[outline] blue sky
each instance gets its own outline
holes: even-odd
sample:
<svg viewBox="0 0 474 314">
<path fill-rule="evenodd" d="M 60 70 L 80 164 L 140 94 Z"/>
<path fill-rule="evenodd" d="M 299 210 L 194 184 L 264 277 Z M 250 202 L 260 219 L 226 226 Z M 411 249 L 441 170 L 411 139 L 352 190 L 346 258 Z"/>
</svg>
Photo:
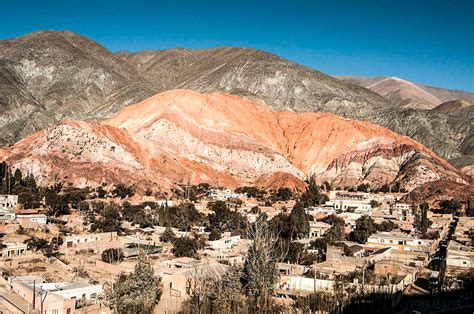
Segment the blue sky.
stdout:
<svg viewBox="0 0 474 314">
<path fill-rule="evenodd" d="M 474 0 L 461 0 L 439 1 L 435 0 L 359 1 L 338 0 L 316 1 L 253 1 L 249 0 L 233 1 L 180 1 L 116 0 L 20 1 L 2 0 L 2 15 L 0 19 L 0 39 L 8 38 L 43 29 L 68 30 L 80 33 L 100 43 L 112 51 L 128 50 L 161 49 L 174 47 L 203 48 L 222 46 L 252 47 L 269 51 L 286 58 L 329 74 L 368 76 L 396 76 L 413 81 L 435 86 L 474 91 Z"/>
</svg>

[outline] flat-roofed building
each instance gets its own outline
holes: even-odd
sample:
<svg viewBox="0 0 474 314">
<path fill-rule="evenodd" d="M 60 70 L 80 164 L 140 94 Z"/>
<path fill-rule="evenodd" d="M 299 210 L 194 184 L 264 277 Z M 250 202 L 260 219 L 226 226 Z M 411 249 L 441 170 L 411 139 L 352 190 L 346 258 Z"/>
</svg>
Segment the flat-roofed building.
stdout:
<svg viewBox="0 0 474 314">
<path fill-rule="evenodd" d="M 47 216 L 43 214 L 17 214 L 15 218 L 16 221 L 22 226 L 26 228 L 35 227 L 39 225 L 46 225 L 47 223 Z"/>
<path fill-rule="evenodd" d="M 52 314 L 70 314 L 75 313 L 76 301 L 83 300 L 96 301 L 102 290 L 102 285 L 98 284 L 95 285 L 79 281 L 59 282 L 53 282 L 45 283 L 42 277 L 34 276 L 26 276 L 22 277 L 10 278 L 10 283 L 13 291 L 26 301 L 32 305 L 35 291 L 36 293 L 36 309 L 40 309 L 40 298 L 44 299 L 42 306 L 43 313 Z"/>
<path fill-rule="evenodd" d="M 332 207 L 336 210 L 339 211 L 346 211 L 363 212 L 367 212 L 372 210 L 372 207 L 369 199 L 335 199 L 326 202 L 326 206 Z"/>
<path fill-rule="evenodd" d="M 368 239 L 366 245 L 366 249 L 377 249 L 386 247 L 390 247 L 395 250 L 413 252 L 422 252 L 428 254 L 433 254 L 436 246 L 436 241 L 434 240 L 416 238 L 405 234 L 393 232 L 380 232 L 371 235 Z"/>
<path fill-rule="evenodd" d="M 14 195 L 9 194 L 5 195 L 0 195 L 0 211 L 7 211 L 17 206 L 18 204 L 18 195 Z"/>
<path fill-rule="evenodd" d="M 331 225 L 320 221 L 310 221 L 310 228 L 309 237 L 312 238 L 322 237 L 324 235 L 327 230 L 331 228 Z"/>
<path fill-rule="evenodd" d="M 210 241 L 207 242 L 209 248 L 212 249 L 216 250 L 225 249 L 229 249 L 233 246 L 237 244 L 241 239 L 240 235 L 236 235 L 238 236 L 234 236 L 224 237 L 218 240 Z"/>
<path fill-rule="evenodd" d="M 23 243 L 9 242 L 5 242 L 3 243 L 4 247 L 0 250 L 0 257 L 7 258 L 9 258 L 17 256 L 22 256 L 26 255 L 28 251 L 27 249 L 27 245 Z"/>
</svg>

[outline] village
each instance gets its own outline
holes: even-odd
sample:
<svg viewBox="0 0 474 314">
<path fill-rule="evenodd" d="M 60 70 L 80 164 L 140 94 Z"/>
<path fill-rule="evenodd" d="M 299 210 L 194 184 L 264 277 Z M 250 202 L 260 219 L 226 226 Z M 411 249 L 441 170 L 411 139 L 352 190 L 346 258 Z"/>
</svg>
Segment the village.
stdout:
<svg viewBox="0 0 474 314">
<path fill-rule="evenodd" d="M 214 188 L 204 185 L 183 188 L 183 192 L 161 197 L 146 192 L 141 198 L 127 192 L 114 194 L 96 190 L 81 198 L 68 202 L 67 207 L 53 213 L 43 199 L 32 208 L 26 208 L 15 194 L 0 195 L 0 313 L 112 313 L 106 292 L 114 287 L 111 283 L 122 274 L 132 274 L 141 254 L 145 253 L 162 285 L 161 298 L 155 308 L 156 313 L 178 313 L 191 296 L 190 285 L 195 287 L 205 278 L 219 278 L 230 267 L 244 267 L 252 240 L 247 231 L 250 226 L 265 223 L 279 232 L 285 252 L 275 262 L 277 274 L 272 297 L 278 304 L 291 305 L 318 293 L 337 295 L 338 303 L 331 308 L 349 306 L 354 295 L 360 297 L 382 295 L 393 308 L 418 309 L 421 303 L 415 300 L 449 291 L 456 291 L 472 283 L 474 264 L 474 218 L 450 213 L 435 213 L 424 205 L 404 202 L 405 192 L 369 191 L 365 188 L 347 190 L 332 190 L 327 184 L 317 188 L 313 180 L 300 198 L 290 190 L 283 188 L 268 195 L 254 187 L 235 189 Z M 454 300 L 451 307 L 463 307 Z M 301 222 L 293 217 L 303 217 Z M 435 298 L 431 302 L 443 302 Z"/>
</svg>

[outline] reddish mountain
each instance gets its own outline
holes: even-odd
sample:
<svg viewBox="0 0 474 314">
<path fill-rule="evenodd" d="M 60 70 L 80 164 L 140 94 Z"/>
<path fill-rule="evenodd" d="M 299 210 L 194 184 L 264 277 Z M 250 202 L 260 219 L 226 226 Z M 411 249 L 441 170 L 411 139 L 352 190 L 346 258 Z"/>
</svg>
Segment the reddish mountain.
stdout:
<svg viewBox="0 0 474 314">
<path fill-rule="evenodd" d="M 139 189 L 154 188 L 168 188 L 177 183 L 189 182 L 194 183 L 203 182 L 230 187 L 253 184 L 269 187 L 281 186 L 302 187 L 301 181 L 313 174 L 320 181 L 327 180 L 338 186 L 348 186 L 367 182 L 374 186 L 399 181 L 403 187 L 411 189 L 426 182 L 447 179 L 460 182 L 466 180 L 463 174 L 421 144 L 411 139 L 370 123 L 347 119 L 331 114 L 311 113 L 275 112 L 260 104 L 231 95 L 218 93 L 202 94 L 187 90 L 173 90 L 158 94 L 139 103 L 125 108 L 110 119 L 101 123 L 93 123 L 67 121 L 33 134 L 0 153 L 0 160 L 6 160 L 23 171 L 32 173 L 43 179 L 43 183 L 48 183 L 57 177 L 80 186 L 122 182 L 136 185 Z"/>
</svg>

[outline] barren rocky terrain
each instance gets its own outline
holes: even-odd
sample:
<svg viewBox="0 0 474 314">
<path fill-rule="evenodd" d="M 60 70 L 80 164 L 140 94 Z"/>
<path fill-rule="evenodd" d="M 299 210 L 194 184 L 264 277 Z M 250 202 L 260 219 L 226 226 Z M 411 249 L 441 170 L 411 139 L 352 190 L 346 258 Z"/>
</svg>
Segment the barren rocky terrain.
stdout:
<svg viewBox="0 0 474 314">
<path fill-rule="evenodd" d="M 142 190 L 149 187 L 156 189 L 173 187 L 177 183 L 195 183 L 206 182 L 211 184 L 231 187 L 254 184 L 270 187 L 284 186 L 288 183 L 293 187 L 300 187 L 302 181 L 313 175 L 321 182 L 327 180 L 335 186 L 352 186 L 366 182 L 374 186 L 398 182 L 407 189 L 412 189 L 427 182 L 439 180 L 449 180 L 467 183 L 467 177 L 430 150 L 413 140 L 371 123 L 349 119 L 326 113 L 299 113 L 274 111 L 263 105 L 229 94 L 215 93 L 203 94 L 188 90 L 171 90 L 151 97 L 137 104 L 129 106 L 102 123 L 91 122 L 65 121 L 27 137 L 11 147 L 0 152 L 0 161 L 5 161 L 26 173 L 32 173 L 39 178 L 42 184 L 49 184 L 58 179 L 80 186 L 96 186 L 105 182 L 109 184 L 122 182 L 133 185 Z"/>
<path fill-rule="evenodd" d="M 383 95 L 347 80 L 343 81 L 263 51 L 230 47 L 200 50 L 180 49 L 153 51 L 112 53 L 95 42 L 74 33 L 57 31 L 40 31 L 16 38 L 0 41 L 0 108 L 0 145 L 9 145 L 34 132 L 64 119 L 103 120 L 127 106 L 161 91 L 178 88 L 186 88 L 201 92 L 227 92 L 256 101 L 278 111 L 326 112 L 379 124 L 416 140 L 459 167 L 472 166 L 473 153 L 472 130 L 474 108 L 470 106 L 448 111 L 415 109 L 395 103 L 390 95 Z M 411 92 L 399 94 L 433 102 L 437 99 L 450 102 L 454 96 L 469 102 L 473 94 L 459 92 L 454 95 L 450 91 L 418 85 L 398 79 L 406 86 L 424 90 L 423 97 Z M 369 82 L 383 87 L 387 83 Z"/>
</svg>

